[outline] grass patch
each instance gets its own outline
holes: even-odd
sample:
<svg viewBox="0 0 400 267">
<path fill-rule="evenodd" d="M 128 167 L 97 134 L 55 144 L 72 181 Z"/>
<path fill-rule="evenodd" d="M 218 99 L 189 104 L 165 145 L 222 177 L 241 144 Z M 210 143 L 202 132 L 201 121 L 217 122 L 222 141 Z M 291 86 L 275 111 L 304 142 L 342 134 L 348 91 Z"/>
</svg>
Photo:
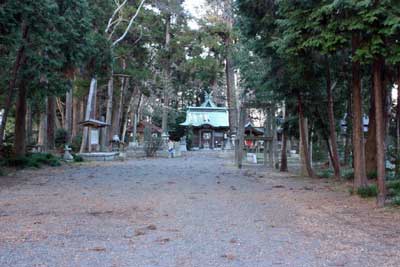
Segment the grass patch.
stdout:
<svg viewBox="0 0 400 267">
<path fill-rule="evenodd" d="M 396 206 L 400 206 L 400 180 L 391 180 L 393 181 L 388 181 L 386 185 L 388 194 L 388 196 L 392 198 L 392 204 Z"/>
<path fill-rule="evenodd" d="M 84 160 L 84 158 L 82 156 L 74 154 L 73 156 L 74 162 L 83 162 Z"/>
<path fill-rule="evenodd" d="M 345 170 L 344 172 L 343 170 L 342 177 L 346 180 L 353 180 L 354 178 L 354 171 L 352 170 Z"/>
<path fill-rule="evenodd" d="M 333 171 L 329 169 L 324 169 L 326 170 L 322 170 L 317 174 L 319 178 L 329 178 L 333 177 Z"/>
<path fill-rule="evenodd" d="M 357 193 L 360 197 L 365 198 L 376 197 L 378 193 L 378 189 L 376 185 L 372 184 L 373 185 L 370 185 L 363 187 L 357 189 Z"/>
<path fill-rule="evenodd" d="M 51 166 L 53 167 L 60 166 L 61 164 L 60 159 L 49 153 L 36 153 L 34 154 L 28 154 L 27 156 L 19 157 L 15 157 L 3 159 L 1 163 L 2 166 L 11 167 L 19 169 L 30 168 L 39 168 L 43 165 Z"/>
<path fill-rule="evenodd" d="M 374 171 L 367 173 L 367 178 L 370 180 L 376 180 L 378 175 L 377 172 L 378 171 Z"/>
<path fill-rule="evenodd" d="M 396 206 L 400 206 L 400 195 L 395 196 L 392 200 L 392 204 Z"/>
</svg>

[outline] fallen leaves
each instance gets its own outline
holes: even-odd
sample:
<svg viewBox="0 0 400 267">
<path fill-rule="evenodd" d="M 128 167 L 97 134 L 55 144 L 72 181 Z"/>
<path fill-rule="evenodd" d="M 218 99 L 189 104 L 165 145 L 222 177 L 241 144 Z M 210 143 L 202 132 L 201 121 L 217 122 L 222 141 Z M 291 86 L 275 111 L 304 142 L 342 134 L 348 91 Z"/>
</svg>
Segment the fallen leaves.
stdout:
<svg viewBox="0 0 400 267">
<path fill-rule="evenodd" d="M 142 230 L 137 229 L 136 231 L 135 229 L 135 236 L 140 236 L 145 235 L 145 232 Z"/>
<path fill-rule="evenodd" d="M 228 260 L 235 260 L 236 258 L 236 256 L 232 254 L 225 254 L 221 255 L 222 258 L 226 258 Z"/>
<path fill-rule="evenodd" d="M 154 225 L 151 225 L 147 226 L 148 231 L 149 230 L 152 230 L 153 231 L 157 229 L 158 228 Z"/>
<path fill-rule="evenodd" d="M 171 241 L 170 238 L 158 238 L 157 240 L 156 238 L 156 242 L 161 244 L 165 244 Z"/>
<path fill-rule="evenodd" d="M 102 247 L 96 247 L 88 249 L 89 251 L 100 252 L 105 252 L 106 250 L 106 248 Z"/>
</svg>

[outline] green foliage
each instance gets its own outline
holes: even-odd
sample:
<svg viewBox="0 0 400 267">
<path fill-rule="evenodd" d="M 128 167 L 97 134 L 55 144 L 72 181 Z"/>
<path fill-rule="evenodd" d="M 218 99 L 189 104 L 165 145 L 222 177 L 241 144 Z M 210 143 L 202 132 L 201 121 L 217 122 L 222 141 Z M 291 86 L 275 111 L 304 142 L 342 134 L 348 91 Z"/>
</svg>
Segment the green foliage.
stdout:
<svg viewBox="0 0 400 267">
<path fill-rule="evenodd" d="M 82 135 L 80 134 L 72 138 L 71 147 L 72 151 L 76 153 L 77 152 L 79 152 L 82 140 Z"/>
<path fill-rule="evenodd" d="M 318 173 L 318 177 L 323 178 L 329 178 L 333 177 L 333 171 L 330 169 L 324 169 L 326 170 L 322 170 Z"/>
<path fill-rule="evenodd" d="M 187 145 L 187 149 L 190 150 L 192 149 L 193 145 L 193 140 L 194 136 L 193 129 L 192 127 L 189 127 L 187 131 L 187 140 L 186 138 Z"/>
<path fill-rule="evenodd" d="M 155 156 L 157 151 L 161 148 L 163 141 L 161 137 L 157 136 L 153 136 L 150 128 L 146 127 L 144 130 L 144 150 L 147 157 L 153 157 Z"/>
<path fill-rule="evenodd" d="M 374 184 L 370 185 L 368 185 L 364 187 L 361 187 L 357 189 L 357 193 L 360 197 L 365 198 L 376 197 L 378 193 L 378 189 L 376 185 Z"/>
<path fill-rule="evenodd" d="M 400 205 L 400 180 L 391 180 L 393 181 L 388 181 L 386 187 L 387 185 L 387 188 L 388 196 L 392 198 L 392 203 L 395 205 Z"/>
<path fill-rule="evenodd" d="M 13 157 L 4 159 L 1 161 L 1 165 L 4 166 L 9 167 L 13 167 L 18 169 L 29 168 L 40 168 L 42 165 L 46 165 L 54 167 L 62 165 L 61 164 L 60 159 L 49 153 L 36 153 L 34 154 L 30 154 L 26 156 L 22 157 Z"/>
<path fill-rule="evenodd" d="M 400 206 L 400 195 L 395 196 L 392 200 L 392 204 L 396 206 Z"/>
<path fill-rule="evenodd" d="M 377 178 L 377 171 L 373 171 L 368 173 L 367 174 L 367 178 L 371 180 L 376 180 Z"/>
<path fill-rule="evenodd" d="M 57 129 L 55 135 L 55 144 L 57 148 L 64 148 L 68 141 L 68 133 L 66 129 L 60 128 L 61 129 Z"/>
<path fill-rule="evenodd" d="M 348 170 L 344 170 L 342 174 L 342 177 L 346 180 L 353 180 L 354 178 L 354 170 L 352 169 L 346 169 Z"/>
<path fill-rule="evenodd" d="M 75 154 L 73 154 L 74 163 L 75 162 L 84 162 L 84 158 L 82 156 Z"/>
</svg>

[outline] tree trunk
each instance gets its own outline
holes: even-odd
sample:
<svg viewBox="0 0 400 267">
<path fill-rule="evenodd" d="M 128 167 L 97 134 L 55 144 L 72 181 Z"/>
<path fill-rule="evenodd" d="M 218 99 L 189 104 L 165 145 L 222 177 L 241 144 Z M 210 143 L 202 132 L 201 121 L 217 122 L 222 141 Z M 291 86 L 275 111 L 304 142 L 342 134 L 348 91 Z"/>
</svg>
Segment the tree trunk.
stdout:
<svg viewBox="0 0 400 267">
<path fill-rule="evenodd" d="M 8 119 L 8 115 L 11 107 L 14 90 L 17 81 L 17 77 L 21 66 L 25 56 L 25 42 L 28 37 L 28 26 L 23 21 L 22 26 L 22 40 L 20 48 L 18 49 L 16 57 L 11 74 L 11 78 L 8 84 L 7 94 L 6 94 L 4 102 L 4 107 L 3 105 L 4 110 L 1 123 L 0 124 L 0 146 L 4 145 L 3 144 L 4 137 L 6 125 Z"/>
<path fill-rule="evenodd" d="M 81 119 L 80 108 L 80 100 L 75 96 L 73 96 L 72 121 L 71 140 L 78 135 L 79 131 L 79 123 Z"/>
<path fill-rule="evenodd" d="M 383 207 L 385 203 L 385 194 L 386 196 L 385 187 L 385 136 L 384 132 L 385 122 L 383 114 L 382 93 L 383 89 L 382 84 L 382 73 L 384 65 L 383 59 L 379 58 L 375 58 L 373 64 L 374 91 L 375 103 L 376 136 L 377 158 L 377 177 L 378 191 L 377 204 L 379 207 Z"/>
<path fill-rule="evenodd" d="M 287 158 L 287 131 L 284 129 L 283 128 L 282 135 L 282 148 L 281 153 L 280 170 L 282 172 L 286 172 L 288 171 Z"/>
<path fill-rule="evenodd" d="M 396 116 L 396 155 L 395 172 L 397 178 L 400 174 L 400 64 L 397 68 L 397 97 Z"/>
<path fill-rule="evenodd" d="M 59 97 L 56 97 L 56 107 L 58 110 L 61 116 L 61 121 L 60 123 L 56 125 L 57 127 L 55 128 L 64 128 L 65 130 L 65 111 L 64 104 Z"/>
<path fill-rule="evenodd" d="M 121 117 L 123 105 L 123 100 L 125 85 L 126 81 L 125 78 L 121 78 L 120 81 L 121 85 L 120 86 L 120 92 L 119 99 L 116 106 L 114 105 L 113 115 L 112 120 L 112 130 L 111 140 L 113 136 L 118 135 L 116 136 L 120 137 L 121 129 Z"/>
<path fill-rule="evenodd" d="M 27 95 L 26 82 L 22 81 L 19 86 L 16 107 L 15 132 L 15 138 L 14 142 L 15 152 L 17 157 L 25 156 L 26 152 L 26 116 L 27 106 L 26 99 Z"/>
<path fill-rule="evenodd" d="M 47 112 L 47 145 L 49 150 L 51 150 L 55 149 L 55 144 L 56 116 L 56 97 L 54 96 L 48 96 L 48 100 L 47 105 L 48 105 Z"/>
<path fill-rule="evenodd" d="M 244 135 L 246 119 L 246 109 L 243 105 L 240 110 L 240 116 L 238 134 L 238 143 L 236 147 L 235 145 L 235 149 L 237 149 L 237 164 L 238 168 L 242 168 L 243 155 L 244 145 Z"/>
<path fill-rule="evenodd" d="M 282 129 L 282 146 L 281 151 L 280 170 L 282 172 L 286 172 L 288 171 L 287 160 L 287 128 L 286 130 L 283 124 Z M 287 111 L 285 102 L 284 101 L 282 105 L 283 116 L 283 120 L 285 123 L 287 116 Z"/>
<path fill-rule="evenodd" d="M 349 95 L 347 109 L 346 124 L 347 126 L 345 134 L 345 139 L 344 158 L 344 163 L 347 167 L 349 165 L 350 159 L 351 150 L 352 142 L 351 134 L 352 132 L 352 117 L 351 113 L 352 109 L 352 96 L 351 91 L 353 90 L 349 90 Z"/>
<path fill-rule="evenodd" d="M 331 80 L 330 67 L 328 59 L 328 57 L 325 58 L 326 62 L 326 81 L 328 104 L 328 118 L 329 122 L 330 140 L 331 152 L 332 158 L 331 156 L 334 172 L 335 178 L 340 179 L 340 162 L 339 155 L 337 147 L 336 132 L 336 126 L 334 115 L 334 104 L 332 92 L 332 85 Z"/>
<path fill-rule="evenodd" d="M 306 169 L 307 175 L 308 176 L 315 179 L 315 175 L 311 164 L 309 151 L 308 144 L 308 140 L 307 135 L 308 137 L 308 129 L 306 129 L 306 125 L 304 115 L 302 100 L 301 95 L 302 94 L 298 93 L 298 107 L 300 135 L 301 145 L 302 151 L 299 153 L 302 153 L 304 160 L 304 164 Z"/>
<path fill-rule="evenodd" d="M 86 109 L 85 116 L 84 120 L 89 120 L 92 113 L 92 109 L 93 99 L 96 93 L 96 90 L 97 82 L 96 78 L 92 78 L 90 86 L 89 95 L 87 101 L 87 105 Z M 82 140 L 80 151 L 80 153 L 84 153 L 88 145 L 90 146 L 92 144 L 88 144 L 89 134 L 89 128 L 88 127 L 84 127 L 83 131 Z"/>
<path fill-rule="evenodd" d="M 361 76 L 360 63 L 357 61 L 352 61 L 352 85 L 353 107 L 353 152 L 354 174 L 354 191 L 356 192 L 358 188 L 365 187 L 367 183 L 366 179 L 365 164 L 364 138 L 363 131 L 363 120 L 362 105 L 361 82 Z M 360 41 L 358 34 L 353 33 L 352 39 L 352 43 L 353 55 L 354 56 L 356 50 L 359 46 Z"/>
<path fill-rule="evenodd" d="M 26 143 L 27 145 L 31 145 L 33 140 L 32 141 L 33 129 L 32 106 L 29 102 L 27 105 L 26 120 Z"/>
<path fill-rule="evenodd" d="M 128 121 L 130 117 L 130 113 L 131 113 L 133 108 L 135 97 L 135 91 L 134 91 L 131 96 L 130 99 L 126 113 L 126 115 L 124 121 L 122 135 L 121 141 L 125 141 L 125 138 L 127 130 L 128 125 Z"/>
<path fill-rule="evenodd" d="M 232 37 L 233 25 L 234 21 L 233 14 L 233 5 L 231 0 L 224 0 L 223 4 L 224 8 L 223 12 L 224 12 L 223 16 L 227 27 L 226 35 L 224 39 L 225 51 L 225 71 L 227 91 L 227 100 L 228 102 L 229 116 L 230 134 L 234 134 L 239 131 L 238 126 L 238 115 L 236 95 L 235 79 L 235 75 L 233 61 L 232 43 L 233 43 Z"/>
<path fill-rule="evenodd" d="M 306 136 L 303 136 L 301 131 L 300 130 L 301 123 L 300 122 L 300 116 L 299 119 L 299 143 L 299 149 L 300 169 L 300 174 L 303 176 L 308 176 L 308 173 L 306 163 L 306 157 L 304 153 L 304 144 L 306 141 L 308 145 L 308 122 L 307 118 L 304 119 L 304 123 L 305 133 Z M 310 150 L 308 149 L 307 149 L 308 151 Z"/>
<path fill-rule="evenodd" d="M 273 160 L 273 168 L 279 168 L 279 161 L 278 142 L 278 138 L 276 120 L 276 116 L 275 118 L 276 112 L 276 107 L 277 106 L 273 105 L 272 110 L 272 135 L 273 139 L 272 142 Z"/>
<path fill-rule="evenodd" d="M 163 105 L 162 116 L 162 131 L 164 135 L 168 135 L 168 117 L 169 99 L 169 95 L 168 91 L 169 85 L 165 88 L 163 100 L 164 101 Z M 167 80 L 166 83 L 169 83 Z"/>
<path fill-rule="evenodd" d="M 73 82 L 71 80 L 71 86 L 70 90 L 66 93 L 65 112 L 65 116 L 64 127 L 67 132 L 68 137 L 67 142 L 70 143 L 72 139 L 71 138 L 72 134 L 73 122 L 73 85 L 72 87 Z"/>
<path fill-rule="evenodd" d="M 264 142 L 264 152 L 263 150 L 264 158 L 264 166 L 267 167 L 269 166 L 269 156 L 268 152 L 269 148 L 269 142 L 265 141 Z M 268 115 L 268 108 L 265 113 L 267 117 L 266 118 L 264 124 L 264 137 L 269 137 L 269 119 L 267 113 Z"/>
<path fill-rule="evenodd" d="M 234 76 L 234 72 L 233 63 L 230 55 L 229 54 L 226 58 L 225 73 L 226 77 L 227 91 L 228 106 L 229 112 L 229 118 L 230 132 L 231 134 L 235 134 L 238 130 L 237 119 L 238 121 L 237 111 L 236 92 Z M 230 46 L 230 42 L 228 37 L 228 42 L 227 40 L 226 45 L 229 47 L 226 49 L 231 49 Z"/>
<path fill-rule="evenodd" d="M 374 85 L 374 81 L 372 81 L 372 85 L 370 93 L 370 106 L 369 115 L 368 134 L 367 139 L 365 145 L 365 150 L 366 170 L 366 174 L 368 175 L 376 172 L 377 171 L 376 150 L 376 129 L 375 108 Z"/>
<path fill-rule="evenodd" d="M 168 135 L 168 115 L 169 101 L 171 81 L 170 72 L 170 66 L 171 62 L 170 62 L 169 58 L 168 58 L 165 63 L 163 74 L 164 78 L 163 99 L 162 122 L 162 129 L 163 135 Z M 166 53 L 170 53 L 170 47 L 171 35 L 170 31 L 171 23 L 171 16 L 169 13 L 168 16 L 166 20 L 165 29 L 165 49 Z"/>
<path fill-rule="evenodd" d="M 46 96 L 44 103 L 44 110 L 40 112 L 39 135 L 38 133 L 38 144 L 43 147 L 41 148 L 44 150 L 48 149 L 47 148 L 47 113 L 48 113 L 47 109 L 48 107 L 47 102 L 47 98 Z"/>
<path fill-rule="evenodd" d="M 273 169 L 274 167 L 274 160 L 275 162 L 274 155 L 274 143 L 275 135 L 273 127 L 274 115 L 274 109 L 271 107 L 268 109 L 269 113 L 267 116 L 268 130 L 268 134 L 270 138 L 271 136 L 271 140 L 268 145 L 268 151 L 269 167 Z"/>
<path fill-rule="evenodd" d="M 107 126 L 107 130 L 105 131 L 104 132 L 104 138 L 102 138 L 104 143 L 104 146 L 108 147 L 109 143 L 112 138 L 112 127 L 111 129 L 113 110 L 113 103 L 114 85 L 113 87 L 114 81 L 113 74 L 111 74 L 111 76 L 108 82 L 107 91 L 107 96 L 106 115 L 106 123 L 110 126 Z"/>
<path fill-rule="evenodd" d="M 137 106 L 133 113 L 134 115 L 132 119 L 133 123 L 132 141 L 134 142 L 138 142 L 137 137 L 137 125 L 139 121 L 139 114 L 140 108 L 142 101 L 143 94 L 141 93 L 140 93 Z"/>
</svg>

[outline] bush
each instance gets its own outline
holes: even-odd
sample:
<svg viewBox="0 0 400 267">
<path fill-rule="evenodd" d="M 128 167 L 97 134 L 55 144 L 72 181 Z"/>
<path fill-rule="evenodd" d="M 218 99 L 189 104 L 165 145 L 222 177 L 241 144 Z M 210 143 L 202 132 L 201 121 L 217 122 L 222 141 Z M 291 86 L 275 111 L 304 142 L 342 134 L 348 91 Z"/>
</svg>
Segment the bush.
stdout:
<svg viewBox="0 0 400 267">
<path fill-rule="evenodd" d="M 8 167 L 12 167 L 20 169 L 27 168 L 38 168 L 44 165 L 52 166 L 53 167 L 60 166 L 61 164 L 59 159 L 51 154 L 47 153 L 37 153 L 33 154 L 30 154 L 26 156 L 20 157 L 13 157 L 3 160 L 3 165 Z"/>
<path fill-rule="evenodd" d="M 187 144 L 187 149 L 190 151 L 192 149 L 193 145 L 193 139 L 194 137 L 193 128 L 191 127 L 188 129 L 186 142 Z"/>
<path fill-rule="evenodd" d="M 0 147 L 0 159 L 3 158 L 10 158 L 14 156 L 15 155 L 13 146 L 10 144 L 2 144 L 4 145 Z"/>
<path fill-rule="evenodd" d="M 378 195 L 378 190 L 376 185 L 369 185 L 364 187 L 358 188 L 357 193 L 360 197 L 364 198 L 375 197 Z"/>
<path fill-rule="evenodd" d="M 8 158 L 4 159 L 3 164 L 4 166 L 11 167 L 19 168 L 30 167 L 29 161 L 27 157 L 10 157 L 12 158 Z"/>
<path fill-rule="evenodd" d="M 396 206 L 400 206 L 400 195 L 395 196 L 392 200 L 392 204 Z"/>
<path fill-rule="evenodd" d="M 68 140 L 68 133 L 65 129 L 61 128 L 59 129 L 57 129 L 55 135 L 55 144 L 57 148 L 62 148 L 67 144 Z"/>
<path fill-rule="evenodd" d="M 318 173 L 318 177 L 321 178 L 330 178 L 334 175 L 333 174 L 332 170 L 328 169 L 324 169 L 326 170 L 323 170 Z"/>
<path fill-rule="evenodd" d="M 386 187 L 387 185 L 388 196 L 393 197 L 393 199 L 400 198 L 400 180 L 394 180 L 396 181 L 391 181 L 387 182 Z"/>
<path fill-rule="evenodd" d="M 84 158 L 82 156 L 74 154 L 73 156 L 74 162 L 83 162 L 84 160 Z"/>
<path fill-rule="evenodd" d="M 367 174 L 367 178 L 371 180 L 376 180 L 377 178 L 377 171 L 373 171 L 371 172 L 370 172 Z"/>
<path fill-rule="evenodd" d="M 162 138 L 157 136 L 153 136 L 150 129 L 146 127 L 144 130 L 144 150 L 147 157 L 154 157 L 156 154 L 157 150 L 158 150 L 161 148 L 162 144 Z"/>
<path fill-rule="evenodd" d="M 73 138 L 72 137 L 71 146 L 72 151 L 76 153 L 79 152 L 82 140 L 82 135 L 78 135 Z"/>
<path fill-rule="evenodd" d="M 395 180 L 391 181 L 388 181 L 387 184 L 387 188 L 393 189 L 399 191 L 400 193 L 400 180 Z"/>
<path fill-rule="evenodd" d="M 354 171 L 352 170 L 347 170 L 343 172 L 342 177 L 347 180 L 353 180 L 354 178 Z"/>
</svg>

